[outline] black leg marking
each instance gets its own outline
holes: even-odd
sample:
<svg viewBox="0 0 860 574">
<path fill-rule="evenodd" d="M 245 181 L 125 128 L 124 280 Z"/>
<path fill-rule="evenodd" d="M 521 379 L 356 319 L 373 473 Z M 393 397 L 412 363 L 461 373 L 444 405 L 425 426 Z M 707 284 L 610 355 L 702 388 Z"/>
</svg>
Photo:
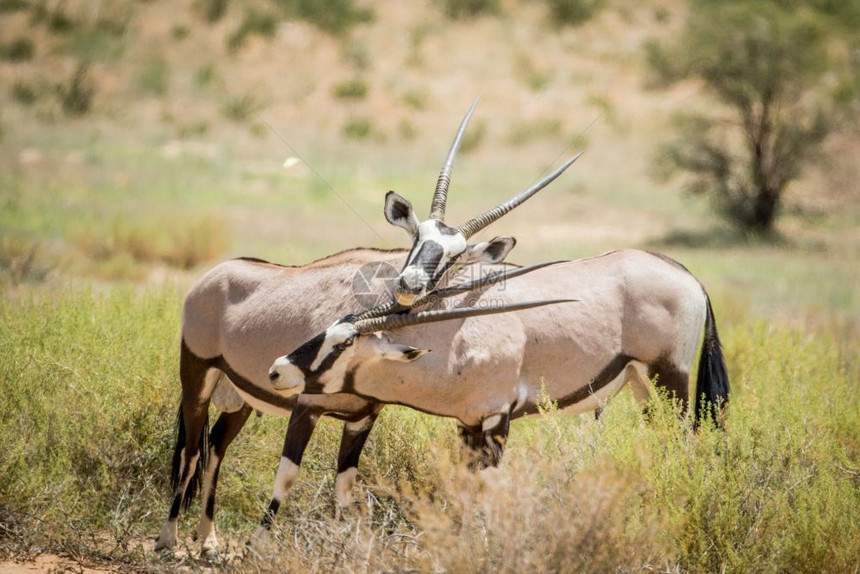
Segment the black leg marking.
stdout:
<svg viewBox="0 0 860 574">
<path fill-rule="evenodd" d="M 291 415 L 286 434 L 282 455 L 282 460 L 287 459 L 298 467 L 301 463 L 304 452 L 314 430 L 319 415 L 317 411 L 299 402 Z M 269 530 L 283 500 L 277 495 L 282 486 L 278 483 L 285 478 L 279 475 L 276 478 L 271 502 L 261 521 L 261 526 Z"/>
<path fill-rule="evenodd" d="M 205 515 L 209 520 L 214 520 L 215 495 L 220 468 L 229 446 L 244 426 L 253 409 L 246 404 L 238 411 L 231 413 L 222 413 L 213 427 L 210 437 L 210 450 L 217 458 L 211 480 L 211 484 L 205 505 Z"/>
<path fill-rule="evenodd" d="M 363 426 L 356 430 L 350 430 L 348 422 L 344 427 L 338 457 L 337 472 L 341 473 L 353 467 L 357 468 L 360 456 L 378 415 L 378 412 L 369 416 Z"/>
<path fill-rule="evenodd" d="M 460 436 L 470 453 L 469 467 L 474 470 L 479 470 L 489 467 L 497 467 L 501 460 L 509 431 L 510 417 L 506 412 L 495 425 L 487 429 L 477 428 L 459 427 Z"/>
<path fill-rule="evenodd" d="M 648 377 L 653 380 L 656 375 L 656 386 L 664 388 L 669 392 L 669 396 L 675 398 L 680 402 L 682 409 L 682 415 L 686 413 L 688 408 L 689 390 L 689 375 L 679 369 L 666 357 L 661 357 L 649 365 L 648 372 Z"/>
</svg>

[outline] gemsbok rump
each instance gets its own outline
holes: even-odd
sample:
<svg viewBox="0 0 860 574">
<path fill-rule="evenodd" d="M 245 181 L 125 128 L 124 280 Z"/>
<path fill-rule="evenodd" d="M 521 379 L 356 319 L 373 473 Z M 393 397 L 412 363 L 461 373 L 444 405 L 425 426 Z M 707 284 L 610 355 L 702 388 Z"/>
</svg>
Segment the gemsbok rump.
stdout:
<svg viewBox="0 0 860 574">
<path fill-rule="evenodd" d="M 596 409 L 629 382 L 636 398 L 643 401 L 651 395 L 651 381 L 673 393 L 686 410 L 689 396 L 689 376 L 698 343 L 702 337 L 695 406 L 696 418 L 728 402 L 729 384 L 710 299 L 703 287 L 682 265 L 662 255 L 638 250 L 622 250 L 583 260 L 558 263 L 462 297 L 453 305 L 460 308 L 508 305 L 533 299 L 549 300 L 576 299 L 576 303 L 556 304 L 519 312 L 415 326 L 399 316 L 365 319 L 348 316 L 273 363 L 269 375 L 274 389 L 285 388 L 298 389 L 307 394 L 345 393 L 381 403 L 405 405 L 427 413 L 456 418 L 462 437 L 481 466 L 498 465 L 512 419 L 537 412 L 539 403 L 546 398 L 575 413 Z"/>
</svg>

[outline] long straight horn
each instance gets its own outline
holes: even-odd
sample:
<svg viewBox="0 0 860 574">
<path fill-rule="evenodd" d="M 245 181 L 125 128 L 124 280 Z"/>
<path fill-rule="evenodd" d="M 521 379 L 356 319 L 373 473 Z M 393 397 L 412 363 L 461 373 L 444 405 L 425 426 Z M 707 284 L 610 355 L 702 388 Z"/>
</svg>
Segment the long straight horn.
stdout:
<svg viewBox="0 0 860 574">
<path fill-rule="evenodd" d="M 501 282 L 505 282 L 514 278 L 548 266 L 569 262 L 571 260 L 555 260 L 496 272 L 485 275 L 476 280 L 432 291 L 414 302 L 409 306 L 402 305 L 393 300 L 357 314 L 356 320 L 361 321 L 385 316 L 419 307 L 429 302 L 475 290 Z"/>
<path fill-rule="evenodd" d="M 445 213 L 448 189 L 450 184 L 451 174 L 454 160 L 461 143 L 465 130 L 473 112 L 477 105 L 480 98 L 476 98 L 461 123 L 439 175 L 431 206 L 429 218 L 443 221 Z"/>
<path fill-rule="evenodd" d="M 556 170 L 540 181 L 536 183 L 513 198 L 495 207 L 472 219 L 458 228 L 463 235 L 468 238 L 489 225 L 530 198 L 553 181 L 559 176 L 582 155 L 582 151 Z"/>
<path fill-rule="evenodd" d="M 473 281 L 454 285 L 434 291 L 424 297 L 422 303 L 437 298 L 445 298 L 469 291 L 476 290 L 497 283 L 510 280 L 514 278 L 548 266 L 569 262 L 571 260 L 556 260 L 509 269 L 487 274 Z M 413 304 L 414 308 L 419 305 Z"/>
<path fill-rule="evenodd" d="M 575 299 L 556 299 L 512 304 L 503 306 L 478 308 L 474 307 L 465 307 L 450 309 L 429 311 L 408 315 L 393 315 L 360 321 L 353 324 L 358 332 L 364 334 L 376 331 L 399 329 L 405 327 L 434 322 L 465 318 L 477 316 L 510 312 L 534 308 L 547 305 L 578 301 Z"/>
</svg>

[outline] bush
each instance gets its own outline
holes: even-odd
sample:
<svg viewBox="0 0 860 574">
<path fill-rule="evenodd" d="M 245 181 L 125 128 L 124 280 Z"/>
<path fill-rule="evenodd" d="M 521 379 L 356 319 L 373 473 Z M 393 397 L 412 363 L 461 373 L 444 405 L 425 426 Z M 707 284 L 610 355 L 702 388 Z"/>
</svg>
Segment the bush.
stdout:
<svg viewBox="0 0 860 574">
<path fill-rule="evenodd" d="M 249 9 L 245 13 L 242 23 L 228 38 L 228 48 L 232 53 L 243 47 L 249 36 L 256 35 L 264 37 L 273 37 L 277 30 L 277 18 L 271 13 L 259 11 L 254 9 Z"/>
<path fill-rule="evenodd" d="M 35 53 L 35 48 L 32 42 L 29 38 L 20 37 L 8 44 L 0 46 L 0 59 L 11 62 L 18 62 L 31 60 Z"/>
<path fill-rule="evenodd" d="M 363 100 L 368 95 L 369 88 L 366 82 L 363 79 L 358 78 L 346 81 L 338 84 L 333 87 L 332 92 L 335 97 L 342 99 Z"/>
<path fill-rule="evenodd" d="M 287 16 L 302 19 L 329 33 L 339 36 L 344 35 L 355 25 L 371 21 L 373 17 L 373 13 L 371 9 L 358 7 L 354 0 L 275 0 L 282 8 Z"/>
<path fill-rule="evenodd" d="M 744 233 L 769 235 L 780 211 L 784 193 L 789 184 L 800 176 L 803 166 L 814 160 L 820 145 L 831 129 L 833 116 L 837 107 L 827 90 L 821 89 L 835 69 L 827 50 L 830 40 L 815 14 L 775 0 L 753 1 L 727 4 L 705 0 L 694 0 L 683 36 L 666 50 L 657 46 L 649 47 L 649 59 L 658 75 L 665 81 L 691 77 L 700 79 L 724 106 L 725 113 L 697 114 L 684 118 L 680 126 L 681 138 L 665 147 L 664 156 L 667 164 L 690 174 L 688 189 L 709 195 L 724 216 Z"/>
<path fill-rule="evenodd" d="M 265 105 L 252 94 L 245 94 L 239 96 L 231 97 L 225 102 L 221 109 L 223 115 L 227 118 L 232 120 L 241 122 L 246 120 L 265 106 Z"/>
<path fill-rule="evenodd" d="M 590 19 L 605 6 L 605 0 L 547 0 L 547 4 L 550 10 L 550 14 L 552 23 L 558 26 L 577 25 L 581 25 Z"/>
<path fill-rule="evenodd" d="M 385 139 L 384 133 L 378 130 L 370 118 L 354 118 L 349 120 L 344 124 L 343 131 L 344 136 L 350 139 L 360 140 L 373 139 L 377 141 L 381 141 Z"/>
<path fill-rule="evenodd" d="M 60 97 L 62 108 L 67 115 L 82 115 L 87 113 L 90 109 L 92 105 L 92 101 L 96 91 L 94 82 L 89 75 L 87 63 L 80 63 L 75 72 L 67 84 L 61 84 L 57 86 L 57 90 Z"/>
<path fill-rule="evenodd" d="M 501 6 L 499 0 L 443 0 L 442 5 L 445 15 L 452 19 L 456 20 L 469 19 L 485 15 L 493 15 L 498 14 L 501 10 Z"/>
<path fill-rule="evenodd" d="M 135 84 L 140 91 L 144 93 L 160 96 L 167 94 L 170 72 L 167 62 L 162 56 L 156 56 L 147 60 L 138 74 L 135 80 Z"/>
</svg>

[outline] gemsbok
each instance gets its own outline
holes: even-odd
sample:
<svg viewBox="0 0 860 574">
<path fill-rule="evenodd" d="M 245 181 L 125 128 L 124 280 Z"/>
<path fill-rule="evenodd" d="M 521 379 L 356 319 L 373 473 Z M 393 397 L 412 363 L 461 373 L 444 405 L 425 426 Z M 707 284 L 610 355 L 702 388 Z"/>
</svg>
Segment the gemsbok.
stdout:
<svg viewBox="0 0 860 574">
<path fill-rule="evenodd" d="M 177 423 L 178 433 L 171 472 L 173 492 L 170 510 L 156 544 L 156 549 L 170 549 L 176 545 L 178 515 L 184 500 L 187 509 L 198 488 L 195 477 L 202 482 L 204 503 L 196 534 L 206 554 L 218 552 L 214 522 L 215 494 L 219 471 L 227 449 L 253 411 L 284 416 L 291 415 L 272 503 L 263 520 L 263 531 L 297 475 L 302 457 L 319 416 L 330 415 L 346 421 L 337 463 L 336 493 L 339 506 L 348 505 L 361 450 L 382 405 L 354 395 L 344 394 L 297 398 L 300 388 L 271 389 L 267 368 L 278 355 L 285 341 L 295 345 L 331 324 L 332 320 L 353 310 L 356 304 L 352 290 L 353 277 L 367 264 L 394 265 L 403 262 L 405 251 L 358 249 L 337 254 L 301 267 L 280 266 L 253 259 L 237 259 L 218 265 L 201 278 L 186 296 L 183 311 L 180 374 L 182 394 Z M 555 302 L 545 301 L 480 309 L 467 308 L 399 316 L 401 321 L 417 323 L 524 309 Z M 444 297 L 528 273 L 548 264 L 541 264 L 481 278 L 468 284 L 434 291 Z M 221 413 L 211 432 L 207 433 L 209 403 L 213 398 Z M 379 319 L 378 307 L 363 312 Z M 388 350 L 394 355 L 404 349 L 395 345 Z M 216 389 L 228 396 L 219 403 Z M 236 400 L 228 400 L 231 392 Z"/>
<path fill-rule="evenodd" d="M 538 412 L 538 404 L 547 399 L 574 413 L 597 409 L 629 382 L 638 401 L 651 397 L 651 380 L 674 395 L 686 411 L 689 395 L 689 376 L 700 337 L 702 342 L 695 402 L 695 420 L 728 402 L 729 383 L 710 300 L 702 285 L 682 265 L 660 254 L 636 250 L 620 250 L 592 258 L 552 264 L 500 285 L 495 284 L 452 301 L 455 308 L 484 308 L 535 299 L 548 300 L 576 299 L 576 303 L 551 305 L 513 313 L 411 326 L 410 315 L 369 318 L 346 316 L 290 353 L 275 360 L 269 373 L 273 389 L 297 389 L 309 395 L 344 393 L 380 403 L 405 405 L 423 412 L 457 419 L 465 445 L 473 451 L 476 466 L 496 466 L 501 458 L 511 419 Z M 436 298 L 436 306 L 442 305 L 451 301 Z"/>
<path fill-rule="evenodd" d="M 411 252 L 360 249 L 343 252 L 302 267 L 286 267 L 252 259 L 237 259 L 214 267 L 191 288 L 183 306 L 180 372 L 182 395 L 177 424 L 178 431 L 171 474 L 173 492 L 169 513 L 156 544 L 156 549 L 169 549 L 176 545 L 178 515 L 184 502 L 187 509 L 203 482 L 204 507 L 196 532 L 205 552 L 218 549 L 213 517 L 218 473 L 227 448 L 244 425 L 252 410 L 291 417 L 278 484 L 292 484 L 305 449 L 319 415 L 327 414 L 346 420 L 338 459 L 336 488 L 339 505 L 348 503 L 360 451 L 382 406 L 355 396 L 319 397 L 296 400 L 296 392 L 272 392 L 266 369 L 285 347 L 296 345 L 327 326 L 338 317 L 356 311 L 357 302 L 351 289 L 353 278 L 364 264 L 383 264 L 403 270 L 397 285 L 409 285 L 408 294 L 364 312 L 366 317 L 380 317 L 409 310 L 408 304 L 434 293 L 453 264 L 500 263 L 515 244 L 513 237 L 499 237 L 473 246 L 465 240 L 547 186 L 577 159 L 571 160 L 512 199 L 454 229 L 442 224 L 453 162 L 477 100 L 462 121 L 439 176 L 430 219 L 420 224 L 409 202 L 392 191 L 386 196 L 385 217 L 393 224 L 409 230 L 413 238 Z M 218 408 L 220 395 L 225 396 L 218 419 L 208 436 L 208 406 L 213 397 Z"/>
<path fill-rule="evenodd" d="M 281 416 L 289 416 L 297 404 L 297 391 L 273 392 L 268 378 L 267 367 L 279 355 L 285 340 L 296 345 L 332 323 L 334 318 L 353 311 L 356 304 L 352 292 L 352 280 L 362 266 L 372 263 L 400 265 L 406 252 L 359 249 L 340 253 L 300 267 L 281 266 L 254 259 L 236 259 L 220 264 L 208 272 L 191 288 L 184 301 L 182 316 L 180 370 L 182 392 L 177 424 L 177 436 L 171 474 L 173 493 L 168 517 L 161 530 L 156 546 L 157 550 L 174 548 L 177 536 L 177 520 L 183 501 L 189 506 L 202 482 L 204 503 L 196 534 L 205 552 L 216 552 L 218 544 L 214 525 L 215 495 L 219 470 L 227 449 L 254 410 Z M 360 430 L 365 421 L 375 417 L 380 407 L 372 401 L 344 394 L 328 397 L 308 397 L 302 410 L 306 424 L 324 413 L 346 420 L 337 469 L 345 471 L 358 461 L 343 454 L 353 451 L 356 443 L 363 443 L 367 433 Z M 216 404 L 222 412 L 207 437 L 208 409 L 217 385 L 218 390 L 239 393 L 232 409 Z M 306 441 L 299 450 L 289 452 L 297 473 Z M 294 438 L 307 430 L 297 423 L 289 427 Z M 350 491 L 340 483 L 354 474 L 338 474 L 338 491 Z"/>
</svg>

